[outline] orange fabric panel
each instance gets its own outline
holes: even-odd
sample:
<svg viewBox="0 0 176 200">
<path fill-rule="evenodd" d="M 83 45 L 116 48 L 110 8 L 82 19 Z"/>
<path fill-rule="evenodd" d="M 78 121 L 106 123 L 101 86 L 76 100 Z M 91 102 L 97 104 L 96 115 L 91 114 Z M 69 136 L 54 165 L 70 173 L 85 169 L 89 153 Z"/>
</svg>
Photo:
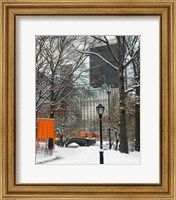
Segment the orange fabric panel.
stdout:
<svg viewBox="0 0 176 200">
<path fill-rule="evenodd" d="M 88 134 L 88 138 L 92 138 L 93 136 L 92 137 L 92 132 L 89 131 Z"/>
<path fill-rule="evenodd" d="M 46 119 L 38 118 L 37 121 L 37 140 L 40 139 L 44 139 L 53 138 L 55 137 L 55 133 L 54 128 L 55 130 L 55 123 L 54 119 Z"/>
<path fill-rule="evenodd" d="M 86 136 L 85 132 L 83 131 L 80 132 L 82 138 L 85 138 Z"/>
</svg>

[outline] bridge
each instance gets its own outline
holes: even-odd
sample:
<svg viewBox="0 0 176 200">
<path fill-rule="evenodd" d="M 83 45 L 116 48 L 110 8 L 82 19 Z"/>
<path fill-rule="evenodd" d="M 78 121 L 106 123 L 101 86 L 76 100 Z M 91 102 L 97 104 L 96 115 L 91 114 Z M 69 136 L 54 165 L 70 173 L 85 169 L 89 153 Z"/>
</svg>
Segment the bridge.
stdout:
<svg viewBox="0 0 176 200">
<path fill-rule="evenodd" d="M 71 138 L 66 141 L 65 142 L 65 147 L 66 147 L 71 144 L 74 143 L 78 144 L 80 146 L 88 146 L 92 145 L 96 143 L 96 139 L 89 138 L 91 139 L 87 138 L 83 138 L 75 137 L 73 138 Z M 58 146 L 60 146 L 59 143 L 59 142 L 58 140 L 58 144 L 56 143 Z"/>
</svg>

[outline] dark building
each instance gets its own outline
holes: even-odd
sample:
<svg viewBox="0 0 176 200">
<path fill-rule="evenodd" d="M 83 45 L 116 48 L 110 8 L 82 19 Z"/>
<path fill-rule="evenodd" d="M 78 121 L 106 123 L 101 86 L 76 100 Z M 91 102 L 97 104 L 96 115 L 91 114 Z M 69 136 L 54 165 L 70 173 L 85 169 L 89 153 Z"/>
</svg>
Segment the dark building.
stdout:
<svg viewBox="0 0 176 200">
<path fill-rule="evenodd" d="M 104 61 L 99 57 L 95 55 L 91 55 L 90 58 L 90 86 L 92 86 L 94 88 L 100 87 L 103 85 L 101 84 L 113 85 L 116 89 L 118 86 L 118 70 L 117 70 L 110 65 Z M 90 49 L 91 52 L 94 52 L 98 54 L 114 65 L 117 66 L 117 63 L 112 54 L 106 44 L 105 46 L 100 46 Z M 112 50 L 115 55 L 117 56 L 117 44 L 112 44 L 111 47 Z"/>
</svg>

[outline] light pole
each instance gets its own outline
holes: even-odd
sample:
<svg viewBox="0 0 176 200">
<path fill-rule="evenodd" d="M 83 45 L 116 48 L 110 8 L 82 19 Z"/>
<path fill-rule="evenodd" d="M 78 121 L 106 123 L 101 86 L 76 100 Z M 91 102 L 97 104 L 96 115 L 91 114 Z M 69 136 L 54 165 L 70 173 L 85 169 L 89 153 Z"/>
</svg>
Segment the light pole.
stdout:
<svg viewBox="0 0 176 200">
<path fill-rule="evenodd" d="M 108 99 L 108 116 L 109 126 L 108 130 L 109 128 L 109 149 L 111 149 L 111 135 L 110 122 L 110 99 L 111 89 L 111 85 L 108 85 L 107 89 Z"/>
<path fill-rule="evenodd" d="M 100 127 L 100 164 L 104 164 L 103 149 L 102 134 L 102 116 L 104 112 L 105 107 L 100 104 L 96 107 L 97 114 L 99 115 Z"/>
</svg>

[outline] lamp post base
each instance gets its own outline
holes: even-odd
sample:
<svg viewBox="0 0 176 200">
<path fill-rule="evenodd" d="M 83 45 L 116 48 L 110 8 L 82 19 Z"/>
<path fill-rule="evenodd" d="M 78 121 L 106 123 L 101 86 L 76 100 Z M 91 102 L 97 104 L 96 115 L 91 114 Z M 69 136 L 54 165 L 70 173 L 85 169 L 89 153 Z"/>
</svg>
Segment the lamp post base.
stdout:
<svg viewBox="0 0 176 200">
<path fill-rule="evenodd" d="M 100 152 L 100 164 L 104 164 L 104 155 L 102 154 L 104 154 L 103 150 L 100 150 L 99 154 Z"/>
</svg>

